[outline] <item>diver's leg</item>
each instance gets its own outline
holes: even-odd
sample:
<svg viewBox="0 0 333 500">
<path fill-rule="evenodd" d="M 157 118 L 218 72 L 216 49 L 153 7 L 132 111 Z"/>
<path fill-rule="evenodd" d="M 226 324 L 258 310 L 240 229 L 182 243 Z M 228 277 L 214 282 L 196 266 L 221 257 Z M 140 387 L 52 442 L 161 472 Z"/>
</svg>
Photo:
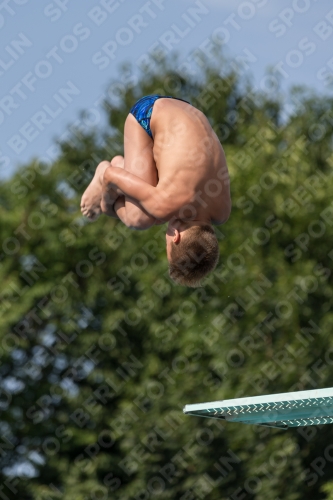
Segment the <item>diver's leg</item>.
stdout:
<svg viewBox="0 0 333 500">
<path fill-rule="evenodd" d="M 153 155 L 153 141 L 147 133 L 139 124 L 136 120 L 133 115 L 129 114 L 125 122 L 124 133 L 124 169 L 137 176 L 156 187 L 158 180 L 158 174 Z M 129 200 L 120 196 L 114 206 L 114 209 L 120 219 L 129 227 L 136 229 L 145 229 L 155 224 L 155 218 L 145 212 L 142 208 L 139 203 L 133 200 Z M 102 204 L 102 212 L 106 207 L 106 200 L 103 195 Z"/>
</svg>

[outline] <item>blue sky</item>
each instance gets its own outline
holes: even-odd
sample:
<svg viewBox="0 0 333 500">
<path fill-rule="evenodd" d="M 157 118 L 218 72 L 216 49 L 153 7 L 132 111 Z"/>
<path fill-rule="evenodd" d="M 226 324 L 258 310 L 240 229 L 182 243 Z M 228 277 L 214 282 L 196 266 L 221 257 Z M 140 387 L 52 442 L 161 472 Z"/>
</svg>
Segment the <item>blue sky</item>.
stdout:
<svg viewBox="0 0 333 500">
<path fill-rule="evenodd" d="M 99 0 L 80 2 L 76 0 L 58 0 L 39 2 L 31 0 L 5 0 L 0 3 L 0 89 L 0 177 L 5 178 L 12 174 L 19 165 L 25 164 L 35 156 L 50 162 L 58 155 L 53 139 L 64 134 L 68 125 L 78 121 L 80 110 L 90 109 L 89 120 L 97 126 L 104 123 L 100 102 L 105 96 L 110 82 L 117 79 L 121 63 L 132 62 L 134 74 L 142 62 L 151 51 L 159 49 L 169 53 L 176 51 L 180 54 L 177 66 L 193 61 L 193 52 L 199 50 L 208 58 L 213 44 L 220 44 L 225 55 L 235 60 L 245 56 L 249 60 L 247 72 L 252 74 L 254 83 L 259 88 L 265 86 L 265 73 L 268 67 L 275 67 L 275 72 L 280 75 L 284 90 L 295 84 L 306 84 L 322 94 L 333 94 L 329 85 L 333 78 L 333 3 L 329 0 Z"/>
</svg>

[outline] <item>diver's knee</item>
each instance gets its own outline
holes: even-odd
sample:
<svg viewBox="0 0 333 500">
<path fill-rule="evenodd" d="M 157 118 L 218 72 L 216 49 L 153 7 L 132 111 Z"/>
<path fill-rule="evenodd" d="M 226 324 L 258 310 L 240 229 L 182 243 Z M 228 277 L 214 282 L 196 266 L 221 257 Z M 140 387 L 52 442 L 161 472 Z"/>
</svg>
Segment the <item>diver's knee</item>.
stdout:
<svg viewBox="0 0 333 500">
<path fill-rule="evenodd" d="M 144 214 L 140 211 L 141 212 L 136 213 L 133 211 L 132 213 L 128 214 L 128 226 L 132 228 L 132 229 L 141 230 L 147 229 L 151 227 L 155 224 L 155 218 L 151 216 Z"/>
<path fill-rule="evenodd" d="M 113 157 L 111 161 L 111 166 L 120 168 L 124 168 L 124 157 L 120 155 L 116 155 L 118 156 Z"/>
</svg>

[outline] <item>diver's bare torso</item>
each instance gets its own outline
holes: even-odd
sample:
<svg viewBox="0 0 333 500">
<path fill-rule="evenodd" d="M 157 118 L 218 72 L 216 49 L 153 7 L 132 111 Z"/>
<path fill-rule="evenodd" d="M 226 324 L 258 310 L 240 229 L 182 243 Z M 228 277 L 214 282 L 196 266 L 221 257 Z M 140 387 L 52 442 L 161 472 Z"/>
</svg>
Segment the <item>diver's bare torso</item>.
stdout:
<svg viewBox="0 0 333 500">
<path fill-rule="evenodd" d="M 229 217 L 231 206 L 228 172 L 224 152 L 218 139 L 207 119 L 203 113 L 194 107 L 182 101 L 171 99 L 159 99 L 155 102 L 150 124 L 153 137 L 153 155 L 158 173 L 159 180 L 156 189 L 164 208 L 165 216 L 160 219 L 166 221 L 173 217 L 192 218 L 217 224 L 224 223 Z"/>
<path fill-rule="evenodd" d="M 224 152 L 218 139 L 204 114 L 189 104 L 182 101 L 168 98 L 160 98 L 155 101 L 150 123 L 153 140 L 130 112 L 127 118 L 124 129 L 124 158 L 120 156 L 113 158 L 111 162 L 105 161 L 98 165 L 93 179 L 81 198 L 81 212 L 92 221 L 102 212 L 112 217 L 119 218 L 124 224 L 133 229 L 147 229 L 153 225 L 177 219 L 199 221 L 206 223 L 221 224 L 228 219 L 231 207 L 228 171 Z"/>
</svg>

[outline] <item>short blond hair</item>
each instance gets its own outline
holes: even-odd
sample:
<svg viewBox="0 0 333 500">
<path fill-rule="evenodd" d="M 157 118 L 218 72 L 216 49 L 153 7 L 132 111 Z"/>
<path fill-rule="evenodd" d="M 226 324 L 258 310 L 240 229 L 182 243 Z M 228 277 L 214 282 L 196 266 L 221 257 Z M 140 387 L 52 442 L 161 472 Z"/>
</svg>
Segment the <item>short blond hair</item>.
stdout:
<svg viewBox="0 0 333 500">
<path fill-rule="evenodd" d="M 206 225 L 193 225 L 189 226 L 178 244 L 172 244 L 169 263 L 169 274 L 175 283 L 191 287 L 196 287 L 201 286 L 201 280 L 210 272 L 214 270 L 218 262 L 219 256 L 219 248 L 217 239 L 213 227 L 208 224 Z"/>
</svg>

